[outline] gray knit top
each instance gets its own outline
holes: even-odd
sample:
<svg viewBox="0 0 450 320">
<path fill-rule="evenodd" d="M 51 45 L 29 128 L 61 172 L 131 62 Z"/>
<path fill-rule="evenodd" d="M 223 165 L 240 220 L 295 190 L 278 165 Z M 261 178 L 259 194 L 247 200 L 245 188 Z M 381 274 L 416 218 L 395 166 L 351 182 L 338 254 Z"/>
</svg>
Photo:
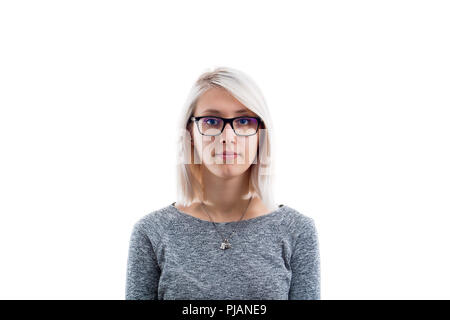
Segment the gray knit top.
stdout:
<svg viewBox="0 0 450 320">
<path fill-rule="evenodd" d="M 127 264 L 125 300 L 132 300 L 276 300 L 320 300 L 320 261 L 318 237 L 314 220 L 285 205 L 281 205 L 270 213 L 249 219 L 231 222 L 215 222 L 217 230 L 211 221 L 201 219 L 181 211 L 174 206 L 175 203 L 149 213 L 142 217 L 134 224 L 130 238 Z M 221 249 L 222 237 L 227 238 L 236 229 L 229 241 L 231 248 Z"/>
</svg>

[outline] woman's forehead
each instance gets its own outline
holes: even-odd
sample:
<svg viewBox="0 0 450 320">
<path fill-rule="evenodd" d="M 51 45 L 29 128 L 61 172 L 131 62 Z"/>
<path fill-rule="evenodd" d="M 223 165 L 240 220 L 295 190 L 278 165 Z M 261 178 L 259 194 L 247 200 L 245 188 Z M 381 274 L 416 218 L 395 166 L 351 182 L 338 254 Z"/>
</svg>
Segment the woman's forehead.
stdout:
<svg viewBox="0 0 450 320">
<path fill-rule="evenodd" d="M 227 90 L 218 88 L 214 88 L 205 92 L 198 100 L 195 109 L 195 113 L 198 115 L 209 115 L 228 116 L 253 115 L 257 115 L 253 112 L 228 92 Z"/>
</svg>

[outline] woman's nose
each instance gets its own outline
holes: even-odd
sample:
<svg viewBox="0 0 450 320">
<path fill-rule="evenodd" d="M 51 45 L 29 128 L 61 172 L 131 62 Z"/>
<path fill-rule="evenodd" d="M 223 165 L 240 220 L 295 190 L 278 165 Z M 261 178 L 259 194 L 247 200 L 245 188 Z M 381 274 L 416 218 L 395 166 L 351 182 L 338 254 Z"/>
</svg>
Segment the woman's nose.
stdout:
<svg viewBox="0 0 450 320">
<path fill-rule="evenodd" d="M 227 123 L 224 128 L 221 135 L 221 141 L 223 141 L 225 139 L 234 139 L 236 136 L 233 129 L 229 123 Z"/>
</svg>

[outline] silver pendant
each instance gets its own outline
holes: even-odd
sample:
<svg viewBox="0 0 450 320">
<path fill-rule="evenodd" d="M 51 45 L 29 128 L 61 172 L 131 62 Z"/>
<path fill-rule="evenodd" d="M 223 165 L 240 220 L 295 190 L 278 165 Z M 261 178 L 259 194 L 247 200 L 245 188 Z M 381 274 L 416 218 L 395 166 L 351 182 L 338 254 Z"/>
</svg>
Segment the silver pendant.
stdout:
<svg viewBox="0 0 450 320">
<path fill-rule="evenodd" d="M 225 239 L 221 244 L 220 249 L 224 250 L 230 248 L 231 248 L 231 244 L 229 243 L 227 239 Z"/>
</svg>

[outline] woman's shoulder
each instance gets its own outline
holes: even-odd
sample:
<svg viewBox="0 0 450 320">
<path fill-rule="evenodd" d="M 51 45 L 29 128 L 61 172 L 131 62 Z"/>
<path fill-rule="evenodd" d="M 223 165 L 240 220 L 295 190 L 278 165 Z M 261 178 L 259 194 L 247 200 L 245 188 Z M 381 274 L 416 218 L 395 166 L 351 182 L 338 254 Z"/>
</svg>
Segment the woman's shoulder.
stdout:
<svg viewBox="0 0 450 320">
<path fill-rule="evenodd" d="M 308 214 L 303 213 L 303 212 L 292 207 L 287 205 L 284 205 L 280 208 L 284 208 L 285 214 L 283 218 L 284 222 L 284 225 L 286 229 L 285 231 L 289 233 L 297 236 L 301 234 L 310 233 L 316 231 L 315 221 L 313 217 Z"/>
<path fill-rule="evenodd" d="M 150 231 L 157 232 L 163 228 L 170 225 L 173 218 L 174 220 L 173 210 L 171 210 L 170 205 L 166 205 L 168 206 L 161 207 L 153 210 L 142 216 L 135 222 L 134 227 L 140 229 L 144 231 Z"/>
</svg>

